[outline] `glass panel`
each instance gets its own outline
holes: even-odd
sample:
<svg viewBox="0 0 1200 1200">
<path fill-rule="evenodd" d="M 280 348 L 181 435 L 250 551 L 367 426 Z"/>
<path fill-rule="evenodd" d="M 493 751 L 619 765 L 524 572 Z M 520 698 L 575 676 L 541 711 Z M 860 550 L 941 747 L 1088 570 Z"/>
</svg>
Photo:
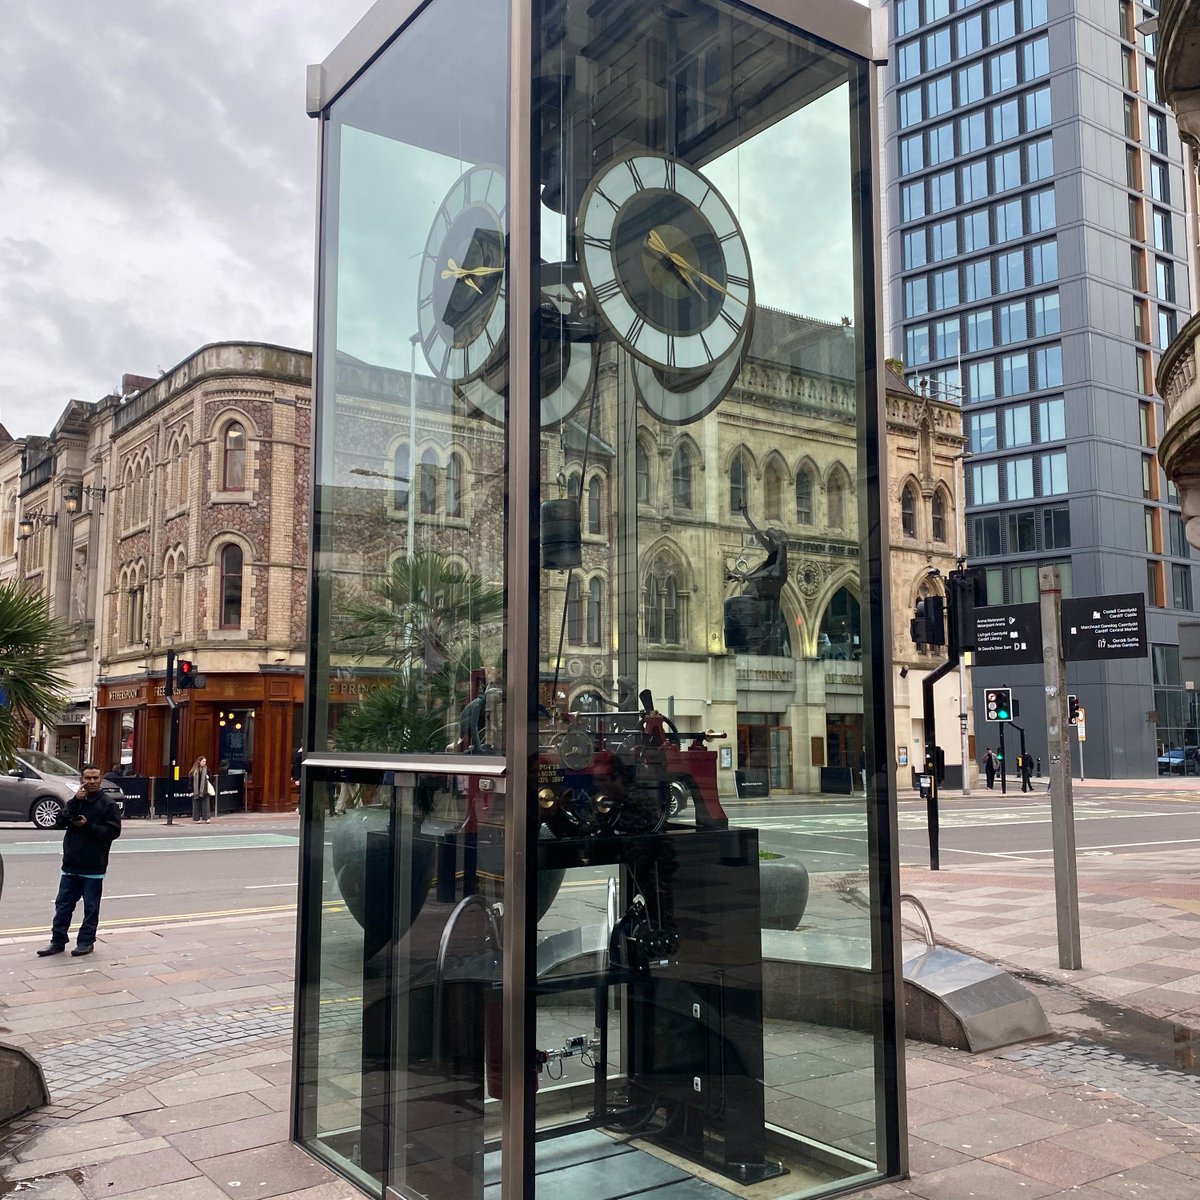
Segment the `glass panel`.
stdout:
<svg viewBox="0 0 1200 1200">
<path fill-rule="evenodd" d="M 502 0 L 433 0 L 332 106 L 324 126 L 317 402 L 313 622 L 307 754 L 354 752 L 396 763 L 456 752 L 446 771 L 502 761 L 504 712 L 507 353 L 507 4 Z M 499 1129 L 499 1104 L 483 1105 L 485 1056 L 495 1062 L 500 1042 L 489 1023 L 499 977 L 489 909 L 503 894 L 502 813 L 477 775 L 305 768 L 305 863 L 298 1074 L 299 1137 L 309 1149 L 370 1192 L 457 1198 L 483 1195 L 485 1140 Z"/>
<path fill-rule="evenodd" d="M 865 94 L 858 66 L 732 3 L 693 3 L 586 8 L 538 0 L 535 25 L 551 30 L 534 62 L 543 284 L 573 297 L 561 338 L 591 373 L 570 406 L 555 402 L 556 373 L 542 373 L 541 503 L 555 503 L 561 479 L 602 469 L 611 487 L 612 526 L 570 565 L 541 554 L 536 671 L 542 871 L 566 870 L 566 883 L 539 922 L 537 1044 L 545 1063 L 535 1107 L 546 1162 L 598 1145 L 623 1151 L 604 1160 L 614 1193 L 639 1194 L 694 1173 L 743 1196 L 808 1197 L 872 1178 L 880 1166 L 884 1047 L 872 941 L 879 933 L 873 837 L 877 779 L 861 779 L 873 739 L 867 596 L 864 357 L 869 339 L 858 282 L 866 192 Z M 820 794 L 839 794 L 838 821 L 852 832 L 831 860 L 736 801 L 762 795 L 796 813 Z M 599 639 L 573 645 L 570 597 L 604 582 Z M 830 969 L 830 946 L 854 1005 L 795 1001 L 813 971 Z M 953 222 L 908 239 L 907 265 L 953 251 Z M 959 330 L 940 322 L 913 334 L 916 356 L 955 356 Z M 861 907 L 808 878 L 860 870 L 873 903 Z M 537 1196 L 566 1195 L 570 1170 L 538 1175 Z M 932 159 L 950 151 L 952 123 L 925 142 Z M 764 928 L 783 938 L 764 971 Z M 901 143 L 902 164 L 919 166 L 918 141 Z"/>
</svg>

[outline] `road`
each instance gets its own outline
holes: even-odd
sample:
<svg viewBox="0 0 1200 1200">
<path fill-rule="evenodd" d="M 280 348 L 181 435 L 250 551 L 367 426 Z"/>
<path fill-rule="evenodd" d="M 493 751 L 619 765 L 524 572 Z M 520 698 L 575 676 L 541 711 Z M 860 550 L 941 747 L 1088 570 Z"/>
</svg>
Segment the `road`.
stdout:
<svg viewBox="0 0 1200 1200">
<path fill-rule="evenodd" d="M 184 820 L 168 829 L 163 822 L 129 821 L 114 848 L 104 900 L 103 923 L 123 926 L 259 913 L 265 918 L 295 905 L 298 868 L 298 821 L 294 813 L 277 817 L 235 816 L 202 828 Z M 1076 792 L 1076 837 L 1079 859 L 1200 847 L 1200 797 L 1187 790 L 1164 791 L 1148 780 L 1144 789 Z M 863 799 L 774 798 L 755 802 L 731 802 L 726 806 L 734 823 L 758 827 L 761 847 L 800 858 L 812 873 L 842 873 L 865 869 L 867 858 Z M 1051 854 L 1049 799 L 1045 792 L 943 797 L 940 803 L 940 853 L 942 868 L 986 862 L 1049 861 Z M 13 824 L 2 824 L 0 838 L 7 876 L 0 906 L 0 937 L 40 933 L 47 929 L 57 882 L 61 835 Z M 926 804 L 920 800 L 902 799 L 898 807 L 902 864 L 927 866 Z"/>
</svg>

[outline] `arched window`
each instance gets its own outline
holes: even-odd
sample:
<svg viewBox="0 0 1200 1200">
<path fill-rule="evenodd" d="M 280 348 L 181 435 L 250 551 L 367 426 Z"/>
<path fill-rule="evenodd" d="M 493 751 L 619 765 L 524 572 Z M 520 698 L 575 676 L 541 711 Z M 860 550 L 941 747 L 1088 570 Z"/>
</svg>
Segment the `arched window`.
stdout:
<svg viewBox="0 0 1200 1200">
<path fill-rule="evenodd" d="M 243 553 L 241 547 L 233 543 L 228 543 L 222 549 L 220 555 L 220 627 L 224 629 L 240 629 L 242 625 L 243 569 Z"/>
<path fill-rule="evenodd" d="M 446 516 L 451 517 L 462 517 L 462 462 L 458 454 L 451 454 L 446 468 Z"/>
<path fill-rule="evenodd" d="M 663 608 L 663 618 L 662 623 L 664 643 L 676 644 L 680 641 L 678 595 L 678 588 L 674 574 L 667 576 L 662 592 Z"/>
<path fill-rule="evenodd" d="M 602 618 L 602 582 L 598 577 L 592 579 L 589 584 L 587 608 L 587 643 L 591 646 L 601 646 Z"/>
<path fill-rule="evenodd" d="M 163 633 L 167 639 L 182 632 L 183 573 L 182 569 L 183 553 L 181 549 L 167 554 L 164 564 Z"/>
<path fill-rule="evenodd" d="M 820 623 L 818 639 L 818 656 L 823 659 L 846 660 L 858 660 L 861 655 L 861 632 L 859 603 L 855 596 L 843 586 L 833 595 Z"/>
<path fill-rule="evenodd" d="M 840 472 L 835 471 L 829 480 L 827 492 L 828 515 L 829 527 L 836 529 L 843 529 L 845 524 L 845 482 Z"/>
<path fill-rule="evenodd" d="M 423 515 L 434 515 L 437 511 L 437 468 L 436 457 L 432 449 L 428 449 L 422 454 L 419 475 L 419 512 Z"/>
<path fill-rule="evenodd" d="M 144 572 L 140 564 L 136 568 L 131 568 L 127 576 L 126 611 L 125 633 L 127 645 L 139 645 L 143 640 L 145 592 L 145 583 Z"/>
<path fill-rule="evenodd" d="M 394 479 L 393 502 L 395 509 L 403 511 L 407 509 L 412 486 L 410 449 L 405 443 L 395 449 L 393 460 L 393 475 Z"/>
<path fill-rule="evenodd" d="M 769 464 L 764 479 L 764 512 L 767 519 L 777 520 L 781 519 L 782 507 L 782 495 L 783 481 L 780 473 L 775 464 Z"/>
<path fill-rule="evenodd" d="M 638 441 L 635 452 L 636 494 L 638 503 L 648 503 L 650 499 L 650 480 L 649 457 L 643 444 Z"/>
<path fill-rule="evenodd" d="M 645 637 L 648 642 L 661 642 L 661 615 L 658 602 L 658 587 L 657 582 L 652 576 L 647 582 L 644 590 L 643 603 L 645 618 Z"/>
<path fill-rule="evenodd" d="M 672 492 L 674 505 L 677 509 L 690 510 L 692 506 L 692 462 L 686 447 L 681 445 L 675 449 L 672 465 Z"/>
<path fill-rule="evenodd" d="M 573 472 L 568 476 L 567 483 L 567 498 L 579 501 L 581 493 L 581 481 L 578 472 Z"/>
<path fill-rule="evenodd" d="M 806 469 L 802 469 L 797 476 L 795 485 L 796 507 L 796 519 L 798 524 L 805 525 L 813 525 L 813 487 L 811 474 Z"/>
<path fill-rule="evenodd" d="M 184 432 L 180 438 L 178 446 L 179 450 L 176 468 L 174 500 L 177 506 L 183 506 L 187 503 L 189 487 L 190 445 L 188 435 Z"/>
<path fill-rule="evenodd" d="M 916 527 L 916 495 L 912 485 L 907 485 L 903 490 L 901 500 L 902 533 L 907 538 L 916 538 L 917 534 Z"/>
<path fill-rule="evenodd" d="M 12 556 L 16 551 L 16 493 L 10 493 L 5 497 L 3 512 L 3 524 L 0 530 L 0 552 L 5 556 Z"/>
<path fill-rule="evenodd" d="M 578 576 L 572 575 L 568 588 L 566 603 L 567 609 L 567 641 L 574 645 L 581 644 L 583 639 L 583 606 L 581 585 Z"/>
<path fill-rule="evenodd" d="M 730 468 L 730 513 L 739 514 L 747 507 L 747 473 L 744 455 L 740 452 L 735 455 Z"/>
<path fill-rule="evenodd" d="M 223 443 L 222 490 L 231 492 L 244 491 L 246 487 L 246 435 L 244 427 L 238 422 L 229 422 L 225 429 Z"/>
<path fill-rule="evenodd" d="M 588 532 L 592 534 L 599 534 L 601 530 L 601 483 L 598 476 L 593 476 L 588 483 L 587 516 Z"/>
<path fill-rule="evenodd" d="M 946 542 L 946 507 L 944 498 L 941 492 L 935 492 L 932 500 L 931 511 L 931 530 L 933 539 L 942 543 Z"/>
</svg>

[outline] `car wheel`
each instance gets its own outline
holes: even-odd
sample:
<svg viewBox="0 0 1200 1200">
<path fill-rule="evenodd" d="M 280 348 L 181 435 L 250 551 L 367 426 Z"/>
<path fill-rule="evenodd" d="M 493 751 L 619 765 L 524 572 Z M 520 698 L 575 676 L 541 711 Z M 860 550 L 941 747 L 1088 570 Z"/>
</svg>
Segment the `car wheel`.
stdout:
<svg viewBox="0 0 1200 1200">
<path fill-rule="evenodd" d="M 681 779 L 673 779 L 669 785 L 668 808 L 668 817 L 673 820 L 684 810 L 691 799 L 691 789 L 688 783 Z"/>
<path fill-rule="evenodd" d="M 62 806 L 58 800 L 48 797 L 40 797 L 35 801 L 31 813 L 31 819 L 34 825 L 42 829 L 52 829 L 57 827 L 62 811 Z"/>
</svg>

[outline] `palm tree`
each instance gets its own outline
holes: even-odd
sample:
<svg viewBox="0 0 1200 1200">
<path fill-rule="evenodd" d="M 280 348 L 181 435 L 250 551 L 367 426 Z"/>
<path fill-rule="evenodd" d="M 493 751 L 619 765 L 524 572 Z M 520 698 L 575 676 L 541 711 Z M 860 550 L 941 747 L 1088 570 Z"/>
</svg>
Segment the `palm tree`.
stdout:
<svg viewBox="0 0 1200 1200">
<path fill-rule="evenodd" d="M 66 681 L 57 670 L 67 633 L 65 627 L 51 617 L 45 598 L 22 584 L 0 582 L 0 763 L 7 767 L 24 741 L 30 719 L 49 725 L 62 705 Z"/>
<path fill-rule="evenodd" d="M 386 577 L 337 606 L 336 648 L 361 662 L 372 660 L 392 669 L 393 675 L 365 696 L 357 710 L 346 715 L 339 724 L 335 739 L 339 749 L 373 749 L 407 753 L 445 750 L 446 728 L 456 719 L 462 704 L 469 700 L 471 673 L 483 665 L 485 637 L 492 632 L 498 648 L 504 609 L 504 591 L 436 552 L 427 551 L 396 560 Z"/>
</svg>

